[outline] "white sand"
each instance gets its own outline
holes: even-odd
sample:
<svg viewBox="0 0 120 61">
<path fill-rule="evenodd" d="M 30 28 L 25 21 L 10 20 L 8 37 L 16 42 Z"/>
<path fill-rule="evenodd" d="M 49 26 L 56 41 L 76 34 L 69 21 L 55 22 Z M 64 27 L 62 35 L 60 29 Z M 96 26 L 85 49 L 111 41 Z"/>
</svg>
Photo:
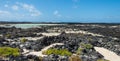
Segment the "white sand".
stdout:
<svg viewBox="0 0 120 61">
<path fill-rule="evenodd" d="M 102 35 L 93 33 L 85 31 L 80 30 L 78 31 L 64 31 L 67 33 L 80 33 L 85 34 L 89 34 L 93 36 L 100 36 L 105 37 Z"/>
<path fill-rule="evenodd" d="M 105 59 L 112 61 L 120 61 L 120 56 L 119 56 L 113 52 L 104 48 L 100 47 L 94 47 L 96 51 L 97 51 L 104 56 Z"/>
<path fill-rule="evenodd" d="M 29 50 L 25 49 L 22 50 L 25 51 L 21 54 L 26 54 L 30 52 Z"/>
<path fill-rule="evenodd" d="M 91 34 L 89 35 L 95 36 L 106 37 L 103 35 L 93 33 L 86 31 L 80 30 L 78 31 L 64 31 L 67 33 L 80 33 L 88 35 Z M 115 40 L 118 40 L 118 38 L 114 37 L 109 37 Z"/>
<path fill-rule="evenodd" d="M 4 35 L 0 34 L 0 38 L 1 37 Z"/>
<path fill-rule="evenodd" d="M 44 38 L 42 37 L 23 37 L 26 39 L 31 40 L 36 40 Z M 21 39 L 23 38 L 18 38 Z"/>
<path fill-rule="evenodd" d="M 43 34 L 45 36 L 57 36 L 61 34 L 62 33 L 40 33 Z"/>
<path fill-rule="evenodd" d="M 31 51 L 30 53 L 30 50 L 28 54 L 28 50 L 24 49 L 22 50 L 24 50 L 23 54 L 27 53 L 25 54 L 27 55 L 34 55 L 43 57 L 48 55 L 43 55 L 42 52 L 47 50 L 48 49 L 56 45 L 65 45 L 62 43 L 55 43 L 53 44 L 52 44 L 44 48 L 40 51 Z"/>
<path fill-rule="evenodd" d="M 78 33 L 89 34 L 93 36 L 100 36 L 105 37 L 103 35 L 91 33 L 86 31 L 78 30 L 80 31 L 69 31 L 67 30 L 64 32 L 69 33 Z M 45 36 L 57 36 L 61 34 L 62 33 L 38 33 L 36 34 L 41 34 Z"/>
</svg>

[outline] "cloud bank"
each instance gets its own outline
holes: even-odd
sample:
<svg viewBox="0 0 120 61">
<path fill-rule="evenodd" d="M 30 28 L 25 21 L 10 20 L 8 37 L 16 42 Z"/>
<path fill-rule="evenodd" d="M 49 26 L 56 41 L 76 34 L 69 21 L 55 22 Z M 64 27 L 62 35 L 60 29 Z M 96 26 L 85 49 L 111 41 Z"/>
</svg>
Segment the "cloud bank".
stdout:
<svg viewBox="0 0 120 61">
<path fill-rule="evenodd" d="M 34 5 L 23 3 L 17 2 L 13 4 L 10 4 L 6 3 L 3 7 L 4 9 L 1 8 L 0 11 L 0 21 L 6 21 L 19 20 L 26 20 L 31 18 L 32 19 L 38 18 L 42 15 L 41 11 L 39 11 Z"/>
</svg>

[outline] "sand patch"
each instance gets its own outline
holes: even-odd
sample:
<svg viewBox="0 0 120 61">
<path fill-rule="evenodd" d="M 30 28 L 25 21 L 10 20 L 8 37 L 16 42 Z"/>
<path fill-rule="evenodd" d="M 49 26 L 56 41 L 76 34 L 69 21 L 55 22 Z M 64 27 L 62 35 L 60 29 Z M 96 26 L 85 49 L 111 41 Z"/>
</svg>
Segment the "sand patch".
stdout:
<svg viewBox="0 0 120 61">
<path fill-rule="evenodd" d="M 105 59 L 112 61 L 120 61 L 120 56 L 119 56 L 113 52 L 107 49 L 100 47 L 94 47 L 96 51 L 97 51 L 104 56 Z"/>
</svg>

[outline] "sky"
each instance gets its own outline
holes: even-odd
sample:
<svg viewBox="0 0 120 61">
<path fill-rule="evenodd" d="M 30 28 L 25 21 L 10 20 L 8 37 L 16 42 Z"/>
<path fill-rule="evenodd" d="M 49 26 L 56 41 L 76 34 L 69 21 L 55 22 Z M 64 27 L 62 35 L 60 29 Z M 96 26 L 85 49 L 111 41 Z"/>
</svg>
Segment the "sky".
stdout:
<svg viewBox="0 0 120 61">
<path fill-rule="evenodd" d="M 105 22 L 112 23 L 120 23 L 120 0 L 0 0 L 0 21 L 13 21 L 18 22 L 16 21 L 24 22 L 22 21 L 27 22 L 100 22 L 107 23 Z"/>
</svg>

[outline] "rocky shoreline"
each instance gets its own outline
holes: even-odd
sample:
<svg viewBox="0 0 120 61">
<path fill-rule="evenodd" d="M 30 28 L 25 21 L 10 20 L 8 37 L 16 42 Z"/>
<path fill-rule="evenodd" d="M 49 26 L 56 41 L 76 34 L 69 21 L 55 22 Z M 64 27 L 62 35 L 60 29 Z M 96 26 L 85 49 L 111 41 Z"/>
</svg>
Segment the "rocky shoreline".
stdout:
<svg viewBox="0 0 120 61">
<path fill-rule="evenodd" d="M 106 59 L 102 54 L 97 51 L 96 51 L 94 47 L 102 47 L 107 49 L 113 52 L 119 56 L 120 56 L 120 38 L 119 40 L 120 26 L 118 25 L 114 25 L 117 27 L 113 27 L 113 25 L 95 25 L 77 24 L 70 24 L 72 25 L 66 24 L 68 25 L 46 26 L 42 26 L 38 28 L 31 28 L 25 29 L 13 27 L 8 28 L 4 27 L 0 27 L 0 49 L 1 47 L 5 47 L 18 48 L 19 50 L 19 54 L 18 56 L 10 55 L 5 56 L 1 55 L 0 56 L 0 60 L 7 61 L 76 61 L 73 59 L 80 59 L 77 61 L 96 61 L 101 60 L 106 61 L 110 59 Z M 49 49 L 57 49 L 57 51 L 66 49 L 67 51 L 71 53 L 72 54 L 68 56 L 63 54 L 61 55 L 60 55 L 56 53 L 52 53 L 48 55 L 42 56 L 44 51 Z M 64 43 L 61 45 L 57 44 L 55 45 L 51 45 L 56 43 Z M 34 53 L 36 52 L 41 52 L 39 53 Z M 45 50 L 42 49 L 46 48 Z M 48 46 L 50 48 L 47 48 Z M 113 30 L 114 29 L 116 30 Z M 50 47 L 51 46 L 53 47 Z"/>
</svg>

